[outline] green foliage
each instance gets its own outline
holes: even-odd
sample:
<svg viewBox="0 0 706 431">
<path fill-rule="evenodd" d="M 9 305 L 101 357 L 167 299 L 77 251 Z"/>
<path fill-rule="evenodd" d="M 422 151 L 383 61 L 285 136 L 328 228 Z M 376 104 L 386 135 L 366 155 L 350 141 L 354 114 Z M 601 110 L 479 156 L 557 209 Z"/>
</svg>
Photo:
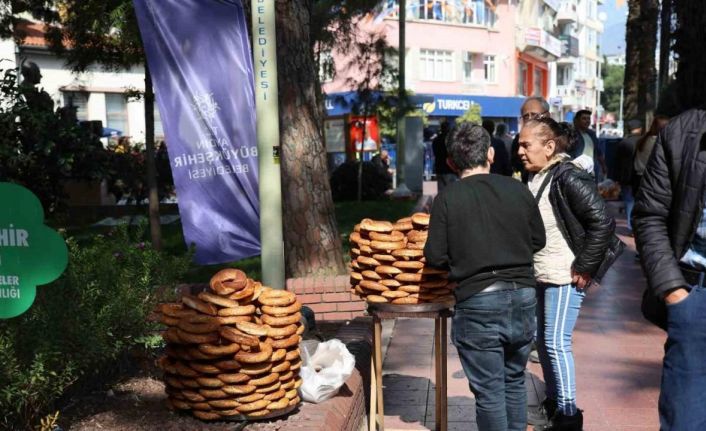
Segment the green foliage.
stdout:
<svg viewBox="0 0 706 431">
<path fill-rule="evenodd" d="M 155 251 L 148 243 L 140 242 L 145 230 L 144 224 L 132 233 L 126 226 L 82 242 L 71 239 L 67 240 L 70 256 L 69 265 L 63 277 L 50 285 L 39 289 L 35 303 L 28 312 L 16 318 L 0 322 L 0 392 L 0 411 L 6 412 L 0 425 L 9 429 L 31 428 L 54 407 L 54 402 L 74 384 L 92 382 L 118 368 L 119 360 L 136 346 L 148 347 L 161 344 L 152 334 L 155 328 L 146 318 L 157 301 L 156 287 L 174 284 L 182 278 L 189 265 L 191 254 L 175 257 Z"/>
<path fill-rule="evenodd" d="M 4 72 L 0 86 L 0 180 L 18 183 L 28 188 L 37 195 L 47 211 L 51 212 L 59 206 L 63 195 L 64 179 L 102 179 L 106 158 L 106 154 L 99 140 L 80 128 L 69 110 L 53 110 L 51 100 L 47 94 L 37 90 L 34 86 L 17 84 L 17 69 L 11 69 Z"/>
<path fill-rule="evenodd" d="M 481 110 L 481 105 L 474 103 L 472 103 L 468 110 L 462 115 L 456 118 L 456 123 L 459 124 L 464 122 L 468 122 L 480 125 L 482 121 Z"/>
<path fill-rule="evenodd" d="M 602 71 L 602 77 L 604 81 L 604 90 L 601 94 L 601 103 L 606 112 L 618 113 L 620 109 L 620 93 L 623 88 L 625 68 L 624 66 L 606 64 Z"/>
</svg>

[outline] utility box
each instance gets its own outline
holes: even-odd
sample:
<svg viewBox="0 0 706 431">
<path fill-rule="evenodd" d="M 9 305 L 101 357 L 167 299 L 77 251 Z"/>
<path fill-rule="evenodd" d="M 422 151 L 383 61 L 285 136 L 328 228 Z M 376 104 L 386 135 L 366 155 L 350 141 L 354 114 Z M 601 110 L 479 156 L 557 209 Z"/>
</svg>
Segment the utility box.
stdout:
<svg viewBox="0 0 706 431">
<path fill-rule="evenodd" d="M 423 122 L 421 117 L 405 117 L 404 122 L 405 132 L 404 130 L 405 142 L 405 182 L 410 191 L 414 193 L 421 194 L 423 190 L 424 151 L 423 134 Z"/>
</svg>

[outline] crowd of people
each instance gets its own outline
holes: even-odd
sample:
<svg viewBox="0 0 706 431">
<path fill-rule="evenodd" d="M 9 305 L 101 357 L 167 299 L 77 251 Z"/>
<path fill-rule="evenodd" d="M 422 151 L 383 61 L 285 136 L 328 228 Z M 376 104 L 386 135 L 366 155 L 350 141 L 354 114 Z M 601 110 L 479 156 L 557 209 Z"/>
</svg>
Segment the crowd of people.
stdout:
<svg viewBox="0 0 706 431">
<path fill-rule="evenodd" d="M 557 122 L 549 116 L 549 105 L 540 97 L 530 97 L 521 108 L 522 131 L 512 140 L 489 121 L 479 125 L 463 122 L 452 129 L 445 125 L 433 142 L 439 191 L 433 203 L 425 255 L 428 265 L 449 270 L 457 301 L 451 334 L 476 401 L 478 430 L 525 430 L 529 421 L 538 430 L 583 430 L 583 412 L 577 404 L 572 338 L 583 300 L 619 256 L 624 246 L 615 233 L 616 224 L 596 186 L 597 179 L 607 174 L 605 156 L 590 126 L 590 111 L 577 112 L 573 125 Z M 692 109 L 671 120 L 657 115 L 646 134 L 638 122 L 630 122 L 630 135 L 620 143 L 617 156 L 616 179 L 622 187 L 629 221 L 648 282 L 642 306 L 644 316 L 667 331 L 659 412 L 662 431 L 694 431 L 706 429 L 706 414 L 700 390 L 706 383 L 706 222 L 706 109 Z M 537 410 L 528 411 L 524 372 L 530 352 L 535 342 L 546 386 L 546 397 Z"/>
</svg>

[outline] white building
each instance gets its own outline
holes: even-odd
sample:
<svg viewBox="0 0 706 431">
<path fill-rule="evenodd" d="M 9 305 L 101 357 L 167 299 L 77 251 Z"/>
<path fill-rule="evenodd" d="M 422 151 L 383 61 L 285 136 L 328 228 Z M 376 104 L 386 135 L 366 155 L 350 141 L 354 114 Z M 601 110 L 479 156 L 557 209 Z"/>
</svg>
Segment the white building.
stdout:
<svg viewBox="0 0 706 431">
<path fill-rule="evenodd" d="M 0 41 L 0 68 L 5 70 L 16 67 L 23 62 L 34 62 L 39 66 L 42 76 L 40 85 L 52 98 L 55 108 L 65 106 L 76 106 L 78 120 L 99 120 L 106 127 L 118 130 L 125 136 L 130 137 L 133 143 L 145 142 L 144 100 L 128 100 L 126 93 L 133 91 L 144 92 L 144 70 L 142 66 L 134 67 L 129 70 L 117 72 L 107 71 L 99 66 L 92 66 L 84 73 L 74 73 L 66 67 L 65 61 L 50 52 L 44 39 L 44 25 L 38 23 L 22 22 L 21 25 L 27 36 L 21 45 L 17 45 L 11 40 Z M 161 120 L 157 109 L 155 107 L 155 135 L 157 140 L 163 139 Z"/>
<path fill-rule="evenodd" d="M 589 109 L 596 115 L 600 109 L 600 94 L 603 90 L 603 82 L 601 78 L 602 59 L 599 42 L 604 29 L 603 23 L 599 19 L 597 6 L 605 0 L 560 0 L 559 9 L 556 19 L 559 37 L 562 41 L 562 55 L 551 67 L 550 101 L 553 115 L 561 120 L 570 119 L 571 113 L 581 109 Z"/>
</svg>

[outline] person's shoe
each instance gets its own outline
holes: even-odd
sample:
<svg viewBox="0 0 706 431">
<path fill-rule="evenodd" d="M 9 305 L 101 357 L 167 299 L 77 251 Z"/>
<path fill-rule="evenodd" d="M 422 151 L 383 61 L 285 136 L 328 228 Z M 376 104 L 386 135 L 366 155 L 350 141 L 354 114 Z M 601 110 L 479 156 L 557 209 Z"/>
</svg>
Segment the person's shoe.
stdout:
<svg viewBox="0 0 706 431">
<path fill-rule="evenodd" d="M 541 362 L 540 361 L 537 349 L 536 348 L 532 350 L 531 351 L 528 358 L 530 362 L 537 363 Z"/>
<path fill-rule="evenodd" d="M 535 408 L 528 409 L 527 418 L 528 425 L 541 426 L 545 426 L 549 424 L 549 420 L 555 413 L 557 408 L 557 404 L 556 400 L 552 400 L 547 398 Z"/>
<path fill-rule="evenodd" d="M 535 431 L 583 431 L 583 417 L 582 410 L 578 409 L 576 414 L 571 416 L 567 416 L 558 411 L 553 415 L 546 426 L 535 426 Z"/>
</svg>

